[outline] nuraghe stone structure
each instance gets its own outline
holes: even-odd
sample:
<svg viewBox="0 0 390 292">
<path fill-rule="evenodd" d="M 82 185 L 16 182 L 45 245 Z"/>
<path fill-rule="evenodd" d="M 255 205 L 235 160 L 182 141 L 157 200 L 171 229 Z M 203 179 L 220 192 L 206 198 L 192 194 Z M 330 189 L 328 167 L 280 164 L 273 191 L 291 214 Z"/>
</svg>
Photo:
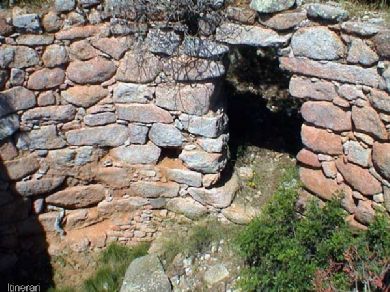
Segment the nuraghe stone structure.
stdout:
<svg viewBox="0 0 390 292">
<path fill-rule="evenodd" d="M 16 261 L 15 250 L 34 250 L 35 238 L 45 237 L 49 244 L 49 253 L 57 253 L 65 244 L 76 250 L 104 247 L 107 242 L 116 240 L 126 243 L 149 240 L 164 227 L 164 223 L 178 214 L 194 219 L 211 212 L 218 213 L 231 204 L 238 184 L 236 177 L 221 181 L 221 174 L 227 163 L 228 122 L 220 89 L 228 63 L 225 57 L 233 46 L 271 47 L 279 57 L 281 68 L 291 73 L 290 94 L 305 101 L 301 110 L 305 122 L 302 128 L 303 149 L 298 155 L 300 175 L 306 190 L 303 196 L 316 196 L 326 201 L 339 191 L 344 192 L 343 206 L 351 214 L 347 219 L 354 225 L 362 228 L 372 220 L 376 210 L 390 210 L 390 144 L 389 139 L 390 117 L 390 30 L 375 23 L 352 22 L 341 8 L 323 5 L 299 5 L 293 1 L 253 1 L 252 8 L 225 7 L 223 21 L 210 12 L 199 19 L 199 34 L 195 37 L 188 34 L 185 25 L 160 21 L 139 22 L 129 13 L 125 19 L 115 1 L 83 0 L 57 0 L 53 10 L 42 15 L 14 13 L 11 18 L 0 18 L 0 153 L 1 157 L 0 200 L 0 248 L 3 267 Z"/>
</svg>

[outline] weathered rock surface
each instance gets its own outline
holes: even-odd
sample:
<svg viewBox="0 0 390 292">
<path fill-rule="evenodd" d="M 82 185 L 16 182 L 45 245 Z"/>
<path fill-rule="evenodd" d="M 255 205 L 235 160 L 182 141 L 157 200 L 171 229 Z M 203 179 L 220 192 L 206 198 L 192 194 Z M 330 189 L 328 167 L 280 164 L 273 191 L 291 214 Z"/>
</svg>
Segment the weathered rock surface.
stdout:
<svg viewBox="0 0 390 292">
<path fill-rule="evenodd" d="M 305 146 L 313 151 L 332 155 L 335 154 L 343 154 L 343 149 L 341 139 L 341 137 L 335 134 L 327 132 L 326 130 L 319 129 L 305 125 L 303 125 L 301 132 L 302 141 Z"/>
<path fill-rule="evenodd" d="M 320 168 L 321 166 L 321 164 L 316 154 L 306 149 L 302 149 L 297 155 L 297 160 L 301 163 L 310 167 L 315 168 Z"/>
<path fill-rule="evenodd" d="M 261 13 L 272 13 L 281 11 L 286 10 L 290 8 L 295 4 L 295 0 L 265 0 L 267 1 L 261 0 L 252 0 L 250 6 L 253 9 Z"/>
<path fill-rule="evenodd" d="M 184 40 L 183 45 L 183 51 L 186 55 L 194 57 L 206 58 L 210 58 L 219 57 L 225 54 L 229 51 L 229 47 L 212 41 L 200 39 L 200 38 L 186 36 Z"/>
<path fill-rule="evenodd" d="M 68 53 L 66 47 L 55 44 L 54 45 L 48 46 L 44 52 L 42 56 L 42 59 L 46 67 L 54 67 L 67 63 L 69 60 Z"/>
<path fill-rule="evenodd" d="M 225 66 L 219 61 L 210 60 L 206 59 L 201 59 L 185 56 L 171 58 L 167 65 L 164 67 L 164 71 L 169 75 L 173 76 L 174 80 L 181 82 L 200 81 L 219 78 L 225 75 Z"/>
<path fill-rule="evenodd" d="M 202 175 L 199 173 L 194 171 L 179 169 L 167 169 L 166 171 L 168 179 L 176 182 L 181 184 L 185 184 L 189 186 L 198 187 L 202 186 Z"/>
<path fill-rule="evenodd" d="M 223 154 L 217 153 L 209 153 L 202 151 L 198 150 L 186 151 L 188 150 L 183 150 L 179 157 L 189 168 L 204 173 L 217 173 L 221 171 L 225 167 L 226 163 L 226 158 Z"/>
<path fill-rule="evenodd" d="M 169 112 L 156 106 L 152 104 L 137 104 L 125 105 L 119 104 L 121 105 L 117 105 L 117 113 L 119 119 L 126 120 L 131 122 L 152 123 L 172 123 L 173 121 L 172 117 Z"/>
<path fill-rule="evenodd" d="M 118 83 L 114 88 L 113 97 L 113 101 L 117 103 L 147 103 L 153 99 L 154 89 L 155 88 L 145 85 L 130 83 Z"/>
<path fill-rule="evenodd" d="M 50 125 L 48 126 L 42 126 L 40 129 L 32 130 L 29 132 L 23 132 L 17 135 L 17 148 L 25 150 L 50 149 L 56 149 L 64 147 L 66 144 L 65 140 L 58 135 L 57 130 L 55 125 Z"/>
<path fill-rule="evenodd" d="M 159 158 L 161 153 L 161 149 L 150 142 L 149 144 L 143 145 L 136 145 L 124 146 L 112 149 L 110 153 L 112 157 L 120 161 L 130 164 L 156 164 Z"/>
<path fill-rule="evenodd" d="M 4 167 L 0 170 L 1 176 L 3 179 L 10 180 L 14 180 L 16 181 L 21 179 L 33 173 L 39 169 L 39 163 L 35 156 L 31 155 L 22 158 L 4 162 Z"/>
<path fill-rule="evenodd" d="M 60 85 L 64 82 L 65 78 L 65 73 L 62 69 L 58 68 L 51 69 L 45 68 L 44 68 L 33 73 L 29 78 L 27 86 L 30 89 L 37 90 L 48 89 L 56 87 Z"/>
<path fill-rule="evenodd" d="M 77 83 L 82 84 L 97 84 L 105 81 L 109 79 L 114 75 L 116 71 L 116 67 L 113 62 L 100 57 L 99 57 L 86 61 L 75 61 L 70 63 L 67 69 L 67 75 L 69 79 Z"/>
<path fill-rule="evenodd" d="M 294 11 L 276 14 L 270 17 L 268 16 L 270 15 L 258 16 L 260 17 L 259 21 L 264 25 L 273 29 L 282 31 L 291 29 L 296 27 L 301 23 L 307 18 L 306 15 L 305 11 L 294 10 Z"/>
<path fill-rule="evenodd" d="M 29 67 L 31 67 L 38 64 L 39 62 L 39 57 L 36 51 L 33 49 L 26 46 L 16 46 L 11 48 L 13 51 L 13 58 L 12 58 L 10 63 L 8 63 L 8 67 L 13 68 L 17 68 L 21 69 Z M 1 60 L 1 56 L 0 59 Z M 1 61 L 0 62 L 1 65 Z"/>
<path fill-rule="evenodd" d="M 389 180 L 390 180 L 390 143 L 374 143 L 373 148 L 373 162 L 375 167 L 380 174 L 385 178 Z"/>
<path fill-rule="evenodd" d="M 359 142 L 355 141 L 347 141 L 343 146 L 344 150 L 344 154 L 345 154 L 348 160 L 359 165 L 363 167 L 368 167 L 370 163 L 371 159 L 371 153 L 370 149 L 367 149 L 362 146 Z"/>
<path fill-rule="evenodd" d="M 71 105 L 58 105 L 60 106 L 55 106 L 39 107 L 27 110 L 22 116 L 22 122 L 61 122 L 65 122 L 70 121 L 74 119 L 76 114 L 76 108 Z"/>
<path fill-rule="evenodd" d="M 325 200 L 329 200 L 333 198 L 336 193 L 340 188 L 334 179 L 330 179 L 325 177 L 321 170 L 313 170 L 301 167 L 299 171 L 300 178 L 304 186 L 311 192 L 317 195 L 321 198 Z"/>
<path fill-rule="evenodd" d="M 370 201 L 366 201 L 360 200 L 359 201 L 357 208 L 355 210 L 355 219 L 365 225 L 368 225 L 374 221 L 375 216 L 375 212 Z"/>
<path fill-rule="evenodd" d="M 42 29 L 41 28 L 39 20 L 39 16 L 36 14 L 24 14 L 20 15 L 17 15 L 13 17 L 13 23 L 12 21 L 13 26 L 22 31 L 31 32 L 38 32 Z"/>
<path fill-rule="evenodd" d="M 379 59 L 378 55 L 368 46 L 363 42 L 365 41 L 358 39 L 354 39 L 356 40 L 353 40 L 350 46 L 348 53 L 347 61 L 350 63 L 355 64 L 360 64 L 364 66 L 371 66 L 376 63 Z"/>
<path fill-rule="evenodd" d="M 388 31 L 384 31 L 379 33 L 373 39 L 376 46 L 376 48 L 380 56 L 385 59 L 389 59 L 390 57 L 390 32 Z"/>
<path fill-rule="evenodd" d="M 130 181 L 129 172 L 128 170 L 124 168 L 114 167 L 99 167 L 97 170 L 96 174 L 96 178 L 98 182 L 102 183 L 110 187 L 119 188 L 129 187 L 130 185 Z"/>
<path fill-rule="evenodd" d="M 130 190 L 136 195 L 141 197 L 152 198 L 165 197 L 170 198 L 178 196 L 179 189 L 179 185 L 177 183 L 171 182 L 168 183 L 154 182 L 139 181 L 130 184 Z"/>
<path fill-rule="evenodd" d="M 373 107 L 377 110 L 382 112 L 389 113 L 390 113 L 390 95 L 383 91 L 372 89 L 369 95 L 369 97 Z"/>
<path fill-rule="evenodd" d="M 48 196 L 46 199 L 46 203 L 57 206 L 69 209 L 75 209 L 88 207 L 96 205 L 105 198 L 106 192 L 105 188 L 99 184 L 95 184 L 93 185 L 70 187 L 64 190 L 60 191 Z"/>
<path fill-rule="evenodd" d="M 209 138 L 199 138 L 197 141 L 200 147 L 207 152 L 216 153 L 222 152 L 226 147 L 229 139 L 229 135 L 222 135 L 215 139 Z"/>
<path fill-rule="evenodd" d="M 310 4 L 307 10 L 307 13 L 309 17 L 313 18 L 327 21 L 335 23 L 342 22 L 348 19 L 349 15 L 347 11 L 338 6 L 335 6 L 327 4 Z"/>
<path fill-rule="evenodd" d="M 120 292 L 148 292 L 168 292 L 172 291 L 170 282 L 168 278 L 165 274 L 163 267 L 160 261 L 156 255 L 148 255 L 136 259 L 130 264 L 126 272 Z"/>
<path fill-rule="evenodd" d="M 35 96 L 33 92 L 21 86 L 17 86 L 5 91 L 0 92 L 0 101 L 1 99 L 0 108 L 0 117 L 21 110 L 25 110 L 34 107 L 36 104 L 36 100 Z"/>
<path fill-rule="evenodd" d="M 246 206 L 239 204 L 232 203 L 228 208 L 222 209 L 221 213 L 230 221 L 237 224 L 245 225 L 250 223 L 256 216 L 258 212 L 256 212 L 255 208 L 254 208 L 250 206 Z"/>
<path fill-rule="evenodd" d="M 128 126 L 129 130 L 129 139 L 128 139 L 131 144 L 145 144 L 147 141 L 147 136 L 149 129 L 148 127 L 134 124 L 131 124 Z"/>
<path fill-rule="evenodd" d="M 51 35 L 41 35 L 27 34 L 25 35 L 20 35 L 16 40 L 17 44 L 22 45 L 31 46 L 35 46 L 48 45 L 54 42 L 54 37 Z"/>
<path fill-rule="evenodd" d="M 202 117 L 191 115 L 183 114 L 178 117 L 183 125 L 184 129 L 193 134 L 200 135 L 206 137 L 213 138 L 217 137 L 222 134 L 225 129 L 227 125 L 227 116 L 222 113 L 217 115 L 211 116 L 202 116 Z"/>
<path fill-rule="evenodd" d="M 149 137 L 150 139 L 155 145 L 163 147 L 178 147 L 182 145 L 183 143 L 183 136 L 180 130 L 175 127 L 174 125 L 170 125 L 159 123 L 154 123 L 149 132 Z"/>
<path fill-rule="evenodd" d="M 104 113 L 100 113 L 87 115 L 84 117 L 84 121 L 85 125 L 90 126 L 101 126 L 114 123 L 116 122 L 116 116 L 114 113 L 110 112 L 102 112 Z"/>
<path fill-rule="evenodd" d="M 105 126 L 90 128 L 86 128 L 78 130 L 72 130 L 66 133 L 66 138 L 69 144 L 74 145 L 90 145 L 108 146 L 115 147 L 124 144 L 128 137 L 128 131 L 127 127 L 120 125 L 109 125 Z"/>
<path fill-rule="evenodd" d="M 224 280 L 225 279 L 229 276 L 229 272 L 225 266 L 226 265 L 219 263 L 221 264 L 216 264 L 212 266 L 205 272 L 204 277 L 205 282 L 209 285 L 213 285 Z"/>
<path fill-rule="evenodd" d="M 60 31 L 55 34 L 55 38 L 59 40 L 72 40 L 86 38 L 94 35 L 99 33 L 100 30 L 101 32 L 102 27 L 93 25 L 88 25 L 84 26 L 77 26 L 69 28 L 70 29 Z"/>
<path fill-rule="evenodd" d="M 80 60 L 84 61 L 89 60 L 98 56 L 98 51 L 92 46 L 88 40 L 81 40 L 72 43 L 69 48 L 71 58 Z"/>
<path fill-rule="evenodd" d="M 150 52 L 159 54 L 172 55 L 176 51 L 180 44 L 180 36 L 176 34 L 176 33 L 172 31 L 168 32 L 165 32 L 159 29 L 150 29 L 146 39 L 146 43 Z"/>
<path fill-rule="evenodd" d="M 68 102 L 77 106 L 85 107 L 86 108 L 92 106 L 105 97 L 109 94 L 108 90 L 103 88 L 99 85 L 91 85 L 83 86 L 77 85 L 64 91 L 61 92 L 62 97 Z"/>
<path fill-rule="evenodd" d="M 32 196 L 46 194 L 53 191 L 59 187 L 64 181 L 65 177 L 64 177 L 58 176 L 60 177 L 50 178 L 44 178 L 37 180 L 36 179 L 25 181 L 21 181 L 17 182 L 13 188 L 13 191 L 20 195 L 30 197 L 28 196 Z"/>
<path fill-rule="evenodd" d="M 291 78 L 289 86 L 289 91 L 292 96 L 299 98 L 309 99 L 316 100 L 331 101 L 338 96 L 336 89 L 334 84 L 328 81 L 323 80 L 313 81 L 309 79 L 295 76 Z"/>
<path fill-rule="evenodd" d="M 110 37 L 112 38 L 99 38 L 95 40 L 92 41 L 93 46 L 117 60 L 119 60 L 130 46 L 130 44 L 127 38 L 126 37 L 120 38 Z"/>
<path fill-rule="evenodd" d="M 361 108 L 353 105 L 352 112 L 352 118 L 355 128 L 359 131 L 363 132 L 373 136 L 381 140 L 384 140 L 388 138 L 388 134 L 386 128 L 380 118 L 377 112 L 372 108 L 367 106 Z"/>
<path fill-rule="evenodd" d="M 173 212 L 182 214 L 187 217 L 191 219 L 197 219 L 207 214 L 208 212 L 207 208 L 198 202 L 188 197 L 184 198 L 182 197 L 178 197 L 180 198 L 176 198 L 170 199 L 167 203 L 166 208 L 171 211 Z"/>
</svg>

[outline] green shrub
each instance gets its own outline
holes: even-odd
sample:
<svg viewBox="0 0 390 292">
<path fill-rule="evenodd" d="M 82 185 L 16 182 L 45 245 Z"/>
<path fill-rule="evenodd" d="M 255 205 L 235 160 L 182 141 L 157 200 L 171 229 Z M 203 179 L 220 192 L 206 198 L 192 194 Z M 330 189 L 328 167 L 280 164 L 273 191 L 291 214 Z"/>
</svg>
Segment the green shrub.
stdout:
<svg viewBox="0 0 390 292">
<path fill-rule="evenodd" d="M 324 289 L 349 290 L 354 287 L 378 290 L 383 289 L 384 275 L 389 266 L 390 235 L 388 218 L 384 215 L 378 215 L 375 222 L 370 226 L 367 232 L 353 232 L 344 220 L 345 211 L 341 208 L 339 198 L 326 203 L 322 209 L 314 201 L 310 204 L 303 218 L 299 217 L 295 211 L 295 205 L 298 195 L 299 184 L 294 183 L 294 178 L 290 174 L 284 180 L 271 201 L 267 204 L 260 216 L 251 222 L 243 232 L 237 238 L 238 249 L 245 258 L 248 268 L 244 270 L 240 284 L 244 291 L 324 291 Z"/>
</svg>

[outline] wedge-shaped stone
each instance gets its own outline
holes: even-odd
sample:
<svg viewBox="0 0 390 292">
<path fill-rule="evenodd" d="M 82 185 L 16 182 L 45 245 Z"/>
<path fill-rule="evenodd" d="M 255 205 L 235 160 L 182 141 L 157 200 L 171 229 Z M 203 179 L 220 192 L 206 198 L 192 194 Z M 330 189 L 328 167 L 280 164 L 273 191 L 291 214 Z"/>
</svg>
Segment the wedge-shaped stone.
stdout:
<svg viewBox="0 0 390 292">
<path fill-rule="evenodd" d="M 29 132 L 23 132 L 17 135 L 17 148 L 25 150 L 49 149 L 56 149 L 64 147 L 66 144 L 65 140 L 58 135 L 57 130 L 55 125 L 50 125 L 48 126 L 43 126 L 39 129 L 33 130 Z"/>
<path fill-rule="evenodd" d="M 378 88 L 383 82 L 383 78 L 378 73 L 376 69 L 370 68 L 364 68 L 352 65 L 346 65 L 334 62 L 321 63 L 316 61 L 302 58 L 282 57 L 280 59 L 280 65 L 282 69 L 299 74 L 322 78 L 355 84 L 360 84 Z"/>
<path fill-rule="evenodd" d="M 50 178 L 43 178 L 38 180 L 36 179 L 25 181 L 21 181 L 16 183 L 13 187 L 13 191 L 20 195 L 25 196 L 33 196 L 45 194 L 49 193 L 53 191 L 59 187 L 64 181 L 65 177 L 61 176 L 60 177 Z"/>
<path fill-rule="evenodd" d="M 44 68 L 33 73 L 29 78 L 27 86 L 30 89 L 37 90 L 48 89 L 56 87 L 64 83 L 65 77 L 65 73 L 62 69 L 58 68 L 51 69 L 45 68 Z"/>
<path fill-rule="evenodd" d="M 270 29 L 262 28 L 262 27 L 242 25 L 230 23 L 223 24 L 217 29 L 216 36 L 217 41 L 223 42 L 234 45 L 246 45 L 258 47 L 278 47 L 287 43 L 292 35 L 280 35 L 276 32 Z"/>
<path fill-rule="evenodd" d="M 203 115 L 208 112 L 213 101 L 215 89 L 215 85 L 212 83 L 205 83 L 192 85 L 167 83 L 159 85 L 156 89 L 156 104 L 161 107 L 169 110 L 182 111 L 182 112 L 194 115 Z"/>
<path fill-rule="evenodd" d="M 7 179 L 14 180 L 14 181 L 19 180 L 33 173 L 39 169 L 39 163 L 35 156 L 31 155 L 22 158 L 9 161 L 3 163 L 4 165 L 0 172 L 3 179 Z"/>
<path fill-rule="evenodd" d="M 312 127 L 306 125 L 302 125 L 301 135 L 303 144 L 312 151 L 331 155 L 338 154 L 343 154 L 343 148 L 341 138 L 340 136 L 332 133 L 330 133 L 325 130 Z"/>
<path fill-rule="evenodd" d="M 202 117 L 191 115 L 183 114 L 178 117 L 183 125 L 184 129 L 193 134 L 200 135 L 206 137 L 213 138 L 217 137 L 223 133 L 227 126 L 227 116 L 223 113 L 213 116 L 202 116 Z"/>
<path fill-rule="evenodd" d="M 98 145 L 102 147 L 109 146 L 113 147 L 121 145 L 127 140 L 129 133 L 128 128 L 124 126 L 120 125 L 109 125 L 105 126 L 80 129 L 76 130 L 72 130 L 66 133 L 66 139 L 70 145 L 79 145 L 77 146 L 86 145 L 92 146 L 94 145 Z"/>
<path fill-rule="evenodd" d="M 198 150 L 186 151 L 188 150 L 183 150 L 179 157 L 190 169 L 204 173 L 217 173 L 224 169 L 227 162 L 225 155 L 218 153 L 209 153 L 204 151 Z"/>
<path fill-rule="evenodd" d="M 117 113 L 119 119 L 126 120 L 131 122 L 152 123 L 172 123 L 173 119 L 169 112 L 158 107 L 152 104 L 133 104 L 129 105 L 117 105 Z"/>
<path fill-rule="evenodd" d="M 298 98 L 307 99 L 329 101 L 331 101 L 338 96 L 336 89 L 334 84 L 328 81 L 323 80 L 313 81 L 307 78 L 304 78 L 295 76 L 291 78 L 289 86 L 289 91 L 291 95 Z"/>
<path fill-rule="evenodd" d="M 70 187 L 64 190 L 60 191 L 48 196 L 46 199 L 46 203 L 52 205 L 69 209 L 75 209 L 88 207 L 95 206 L 105 198 L 106 194 L 106 190 L 103 186 L 99 184 L 94 185 L 80 186 Z"/>
<path fill-rule="evenodd" d="M 95 104 L 109 94 L 109 91 L 99 85 L 95 85 L 85 86 L 76 85 L 76 86 L 70 88 L 65 91 L 61 91 L 61 96 L 68 102 L 77 106 L 85 107 L 89 107 Z"/>
<path fill-rule="evenodd" d="M 177 213 L 182 214 L 187 217 L 191 219 L 197 219 L 207 214 L 208 212 L 207 208 L 198 202 L 188 197 L 184 198 L 180 197 L 178 198 L 174 198 L 168 201 L 167 204 L 166 208 L 171 211 Z"/>
<path fill-rule="evenodd" d="M 105 81 L 109 79 L 114 75 L 116 71 L 116 67 L 113 62 L 100 57 L 99 57 L 86 61 L 75 61 L 70 63 L 67 69 L 67 77 L 71 80 L 77 83 L 82 84 L 97 84 Z"/>
<path fill-rule="evenodd" d="M 365 195 L 373 195 L 382 192 L 382 187 L 380 182 L 373 176 L 372 176 L 368 170 L 360 167 L 351 163 L 345 163 L 341 157 L 336 162 L 336 166 L 339 171 L 343 176 L 346 182 L 354 189 Z"/>
<path fill-rule="evenodd" d="M 159 158 L 161 153 L 161 149 L 150 142 L 149 144 L 143 145 L 137 145 L 123 146 L 115 148 L 110 151 L 110 155 L 115 159 L 129 164 L 156 164 Z"/>
<path fill-rule="evenodd" d="M 5 91 L 0 92 L 0 117 L 17 111 L 22 110 L 28 109 L 34 107 L 36 104 L 36 100 L 35 96 L 33 92 L 21 86 L 17 86 Z"/>
<path fill-rule="evenodd" d="M 382 140 L 386 140 L 388 138 L 388 134 L 386 128 L 380 118 L 379 114 L 372 108 L 368 106 L 362 108 L 355 106 L 352 109 L 352 119 L 356 130 L 366 133 L 375 137 Z"/>
<path fill-rule="evenodd" d="M 167 197 L 169 198 L 178 196 L 179 188 L 179 184 L 172 182 L 165 183 L 159 182 L 153 182 L 139 181 L 131 184 L 130 189 L 135 195 L 143 197 L 150 198 Z"/>
<path fill-rule="evenodd" d="M 58 105 L 60 106 L 55 106 L 39 107 L 31 109 L 25 112 L 22 116 L 22 122 L 27 122 L 25 123 L 37 121 L 42 122 L 65 122 L 70 121 L 74 119 L 76 114 L 76 108 L 71 105 Z"/>
</svg>

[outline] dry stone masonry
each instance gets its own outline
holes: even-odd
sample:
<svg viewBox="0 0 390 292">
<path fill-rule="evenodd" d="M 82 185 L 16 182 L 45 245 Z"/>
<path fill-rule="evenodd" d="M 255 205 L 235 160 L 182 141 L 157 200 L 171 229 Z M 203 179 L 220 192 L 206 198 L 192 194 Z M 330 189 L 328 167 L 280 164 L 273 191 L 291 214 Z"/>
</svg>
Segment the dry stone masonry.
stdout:
<svg viewBox="0 0 390 292">
<path fill-rule="evenodd" d="M 120 1 L 80 0 L 56 0 L 53 10 L 40 14 L 24 14 L 14 8 L 12 17 L 0 18 L 0 156 L 0 247 L 6 254 L 18 249 L 31 250 L 33 239 L 45 231 L 50 253 L 58 253 L 65 244 L 77 251 L 105 246 L 110 240 L 128 243 L 149 240 L 164 228 L 166 222 L 181 214 L 190 219 L 195 219 L 209 213 L 219 213 L 230 206 L 239 183 L 235 174 L 227 180 L 221 175 L 227 164 L 228 123 L 221 86 L 228 65 L 226 56 L 234 45 L 276 49 L 281 68 L 292 74 L 289 94 L 304 101 L 301 111 L 305 121 L 301 133 L 304 147 L 297 157 L 300 164 L 300 177 L 305 187 L 304 198 L 315 196 L 327 201 L 338 192 L 344 193 L 343 205 L 350 214 L 348 218 L 352 225 L 362 228 L 371 222 L 376 210 L 390 210 L 390 29 L 373 22 L 354 22 L 348 20 L 348 13 L 339 7 L 322 4 L 302 5 L 296 1 L 253 0 L 250 7 L 225 7 L 223 20 L 205 16 L 199 20 L 199 35 L 191 36 L 182 24 L 163 23 L 157 18 L 146 23 L 140 22 L 129 14 L 120 13 Z M 6 256 L 7 264 L 12 263 L 16 257 Z M 38 222 L 42 228 L 33 228 L 32 222 Z"/>
</svg>

